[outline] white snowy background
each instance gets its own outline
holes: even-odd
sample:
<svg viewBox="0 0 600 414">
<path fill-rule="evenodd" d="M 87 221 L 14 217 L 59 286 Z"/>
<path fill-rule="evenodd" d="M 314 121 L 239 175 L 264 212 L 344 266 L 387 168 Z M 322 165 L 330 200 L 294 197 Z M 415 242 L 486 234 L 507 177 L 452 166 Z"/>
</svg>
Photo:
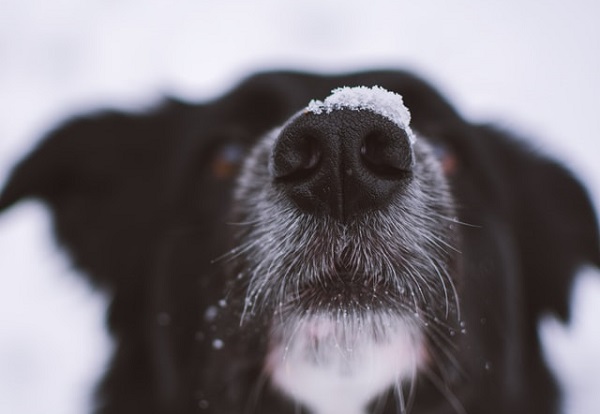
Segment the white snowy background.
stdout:
<svg viewBox="0 0 600 414">
<path fill-rule="evenodd" d="M 600 3 L 594 0 L 500 0 L 338 1 L 318 0 L 291 2 L 279 1 L 27 0 L 0 0 L 0 185 L 11 167 L 48 129 L 69 116 L 103 106 L 144 108 L 167 94 L 200 100 L 218 95 L 247 73 L 260 68 L 293 68 L 341 71 L 385 66 L 414 69 L 438 85 L 469 119 L 495 122 L 530 136 L 535 145 L 565 161 L 588 185 L 596 204 L 600 206 Z M 111 343 L 102 326 L 107 301 L 84 285 L 52 242 L 49 216 L 40 204 L 26 201 L 0 216 L 0 414 L 79 414 L 89 412 L 91 391 L 111 352 Z M 541 327 L 546 353 L 566 392 L 565 414 L 600 414 L 600 278 L 598 272 L 588 270 L 579 278 L 573 298 L 573 321 L 568 327 L 548 318 Z"/>
</svg>

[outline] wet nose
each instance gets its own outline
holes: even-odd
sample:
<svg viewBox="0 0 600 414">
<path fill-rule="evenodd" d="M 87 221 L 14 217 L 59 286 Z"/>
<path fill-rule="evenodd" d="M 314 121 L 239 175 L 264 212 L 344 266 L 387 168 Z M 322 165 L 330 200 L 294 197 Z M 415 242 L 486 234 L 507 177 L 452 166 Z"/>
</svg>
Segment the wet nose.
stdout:
<svg viewBox="0 0 600 414">
<path fill-rule="evenodd" d="M 407 131 L 389 119 L 370 110 L 339 109 L 318 114 L 310 112 L 302 113 L 291 120 L 280 132 L 273 147 L 270 162 L 270 172 L 278 188 L 301 210 L 314 215 L 328 215 L 343 222 L 367 212 L 383 208 L 406 187 L 412 175 L 414 158 L 411 144 Z"/>
</svg>

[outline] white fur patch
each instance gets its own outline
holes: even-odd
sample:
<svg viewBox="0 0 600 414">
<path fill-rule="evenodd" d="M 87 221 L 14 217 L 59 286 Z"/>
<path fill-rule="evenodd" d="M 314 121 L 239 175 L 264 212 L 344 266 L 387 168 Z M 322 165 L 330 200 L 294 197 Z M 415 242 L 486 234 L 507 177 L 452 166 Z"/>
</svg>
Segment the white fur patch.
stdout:
<svg viewBox="0 0 600 414">
<path fill-rule="evenodd" d="M 379 317 L 355 319 L 356 316 L 336 320 L 325 316 L 314 316 L 285 327 L 283 331 L 282 339 L 273 345 L 267 361 L 267 370 L 275 387 L 306 407 L 314 414 L 364 414 L 368 404 L 391 387 L 399 387 L 403 380 L 412 379 L 424 359 L 420 334 L 418 329 L 400 318 Z"/>
</svg>

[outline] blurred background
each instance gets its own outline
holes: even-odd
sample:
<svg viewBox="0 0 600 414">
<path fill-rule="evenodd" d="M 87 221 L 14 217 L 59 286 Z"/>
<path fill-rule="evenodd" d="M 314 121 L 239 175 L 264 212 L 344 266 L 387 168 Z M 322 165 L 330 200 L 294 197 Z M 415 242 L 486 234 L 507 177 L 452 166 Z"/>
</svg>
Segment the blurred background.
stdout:
<svg viewBox="0 0 600 414">
<path fill-rule="evenodd" d="M 4 181 L 10 167 L 43 136 L 44 132 L 69 116 L 103 107 L 146 108 L 168 95 L 197 100 L 214 98 L 247 74 L 259 69 L 288 68 L 332 72 L 392 66 L 414 70 L 437 85 L 469 120 L 495 122 L 528 137 L 539 150 L 553 154 L 572 168 L 587 184 L 596 204 L 600 206 L 600 115 L 600 3 L 594 0 L 501 0 L 338 1 L 328 0 L 293 2 L 258 0 L 235 1 L 71 0 L 0 0 L 0 186 Z M 88 289 L 52 242 L 50 217 L 40 204 L 26 201 L 0 216 L 0 414 L 79 414 L 89 412 L 91 391 L 111 353 L 111 343 L 103 328 L 106 299 Z M 600 274 L 588 268 L 579 277 L 573 297 L 573 320 L 566 326 L 549 317 L 540 325 L 546 354 L 565 391 L 564 412 L 568 414 L 600 413 Z"/>
</svg>

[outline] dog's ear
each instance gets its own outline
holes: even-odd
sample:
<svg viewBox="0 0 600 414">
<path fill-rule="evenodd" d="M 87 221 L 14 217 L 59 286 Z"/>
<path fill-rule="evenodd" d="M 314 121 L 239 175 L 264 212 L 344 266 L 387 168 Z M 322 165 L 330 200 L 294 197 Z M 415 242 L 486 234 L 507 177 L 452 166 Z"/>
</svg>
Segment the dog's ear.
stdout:
<svg viewBox="0 0 600 414">
<path fill-rule="evenodd" d="M 593 206 L 585 189 L 573 175 L 557 164 L 546 161 L 539 161 L 532 164 L 528 203 L 522 207 L 528 210 L 520 230 L 523 247 L 523 258 L 526 265 L 525 276 L 528 282 L 526 288 L 530 303 L 538 312 L 553 311 L 565 319 L 568 315 L 570 294 L 573 279 L 579 269 L 586 264 L 600 267 L 600 250 L 597 220 Z"/>
<path fill-rule="evenodd" d="M 294 98 L 302 76 L 282 73 L 254 76 L 218 100 L 197 105 L 170 100 L 158 107 L 141 114 L 114 112 L 102 112 L 70 121 L 52 132 L 22 161 L 15 167 L 0 195 L 0 212 L 24 198 L 39 198 L 52 210 L 56 237 L 69 252 L 76 266 L 85 271 L 94 282 L 117 288 L 116 283 L 127 283 L 127 278 L 146 277 L 148 268 L 167 226 L 175 226 L 168 221 L 183 221 L 186 213 L 197 221 L 223 213 L 236 168 L 246 149 L 254 139 L 282 122 L 297 109 Z"/>
<path fill-rule="evenodd" d="M 132 169 L 153 151 L 150 147 L 155 145 L 152 138 L 155 134 L 147 123 L 141 122 L 132 116 L 116 113 L 100 113 L 72 120 L 48 134 L 32 152 L 14 168 L 0 197 L 0 209 L 5 209 L 23 198 L 39 198 L 52 206 L 60 204 L 74 193 L 92 194 L 101 192 L 113 184 L 114 180 L 128 168 Z"/>
<path fill-rule="evenodd" d="M 147 252 L 157 226 L 150 226 L 149 220 L 157 220 L 165 180 L 169 173 L 169 158 L 180 136 L 173 126 L 179 124 L 173 118 L 183 111 L 177 103 L 171 102 L 148 116 L 106 112 L 73 120 L 53 131 L 22 161 L 15 167 L 0 195 L 0 211 L 25 198 L 39 198 L 52 210 L 57 238 L 68 249 L 77 267 L 88 271 L 94 282 L 111 285 L 107 278 L 127 277 Z"/>
<path fill-rule="evenodd" d="M 600 267 L 600 247 L 597 216 L 589 196 L 585 188 L 573 174 L 561 165 L 538 154 L 500 132 L 488 130 L 487 133 L 493 142 L 495 156 L 501 159 L 503 173 L 509 178 L 506 190 L 510 193 L 514 224 L 517 234 L 523 274 L 526 300 L 532 315 L 539 315 L 545 312 L 555 313 L 564 319 L 568 318 L 570 294 L 573 280 L 580 268 L 587 265 Z"/>
<path fill-rule="evenodd" d="M 0 195 L 0 212 L 24 198 L 38 198 L 52 210 L 55 233 L 60 243 L 66 248 L 77 267 L 85 271 L 93 282 L 119 289 L 118 283 L 128 283 L 128 279 L 142 278 L 151 273 L 152 259 L 167 228 L 179 225 L 186 217 L 201 222 L 208 217 L 215 219 L 224 213 L 237 167 L 247 148 L 254 139 L 282 122 L 297 109 L 293 99 L 299 80 L 296 75 L 281 73 L 252 77 L 221 98 L 208 103 L 194 105 L 172 100 L 142 114 L 115 112 L 101 112 L 69 121 L 52 132 L 22 161 L 15 167 Z"/>
</svg>

